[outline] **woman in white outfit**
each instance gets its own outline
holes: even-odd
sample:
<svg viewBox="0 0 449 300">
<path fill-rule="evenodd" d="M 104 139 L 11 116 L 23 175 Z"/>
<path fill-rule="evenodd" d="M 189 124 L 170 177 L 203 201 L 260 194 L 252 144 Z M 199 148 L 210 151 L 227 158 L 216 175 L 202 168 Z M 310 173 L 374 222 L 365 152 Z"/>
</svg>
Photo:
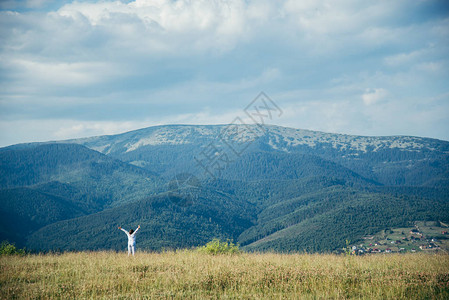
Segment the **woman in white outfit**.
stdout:
<svg viewBox="0 0 449 300">
<path fill-rule="evenodd" d="M 118 229 L 119 229 L 126 233 L 128 238 L 128 256 L 129 256 L 131 252 L 133 256 L 134 256 L 136 244 L 136 240 L 135 236 L 137 232 L 140 228 L 140 224 L 137 229 L 135 231 L 132 229 L 128 232 L 124 229 L 119 226 Z"/>
</svg>

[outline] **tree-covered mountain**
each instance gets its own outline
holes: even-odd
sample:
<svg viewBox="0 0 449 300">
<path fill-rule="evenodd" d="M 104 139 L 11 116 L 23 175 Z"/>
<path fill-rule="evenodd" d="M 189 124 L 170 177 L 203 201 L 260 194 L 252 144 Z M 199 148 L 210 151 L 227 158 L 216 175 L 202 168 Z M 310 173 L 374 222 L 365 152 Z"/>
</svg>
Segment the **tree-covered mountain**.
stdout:
<svg viewBox="0 0 449 300">
<path fill-rule="evenodd" d="M 248 202 L 234 199 L 225 194 L 200 187 L 192 205 L 179 206 L 168 193 L 143 199 L 139 201 L 105 210 L 95 214 L 55 223 L 44 227 L 30 236 L 28 242 L 28 247 L 47 250 L 54 249 L 68 249 L 72 250 L 93 249 L 123 249 L 127 242 L 126 236 L 116 228 L 121 225 L 126 228 L 140 224 L 142 227 L 138 237 L 140 247 L 153 250 L 181 248 L 196 246 L 206 243 L 215 237 L 236 240 L 243 231 L 251 226 L 254 215 L 253 205 Z"/>
<path fill-rule="evenodd" d="M 214 237 L 229 238 L 239 242 L 248 250 L 305 251 L 331 251 L 344 246 L 346 238 L 354 242 L 366 235 L 389 227 L 409 225 L 416 220 L 438 220 L 449 223 L 449 142 L 419 137 L 365 137 L 326 133 L 273 126 L 172 125 L 152 127 L 116 135 L 43 143 L 20 144 L 0 149 L 0 203 L 1 207 L 0 237 L 34 249 L 120 249 L 124 247 L 124 238 L 115 227 L 143 225 L 138 240 L 141 248 L 156 250 L 164 248 L 190 247 L 202 244 Z M 183 182 L 183 173 L 195 182 Z"/>
<path fill-rule="evenodd" d="M 198 167 L 194 158 L 202 159 L 211 151 L 228 154 L 230 161 L 240 158 L 233 152 L 243 153 L 263 151 L 267 152 L 296 153 L 317 156 L 344 166 L 364 177 L 386 185 L 413 185 L 447 186 L 449 175 L 449 142 L 427 138 L 403 136 L 379 137 L 369 137 L 327 133 L 276 126 L 266 126 L 262 128 L 256 125 L 242 125 L 238 126 L 224 125 L 171 125 L 150 127 L 117 135 L 86 138 L 66 141 L 79 144 L 127 162 L 147 168 L 163 175 L 171 176 L 182 171 L 192 172 L 192 168 Z"/>
<path fill-rule="evenodd" d="M 20 246 L 25 245 L 27 235 L 42 227 L 56 222 L 62 220 L 78 217 L 87 214 L 83 210 L 64 198 L 48 194 L 26 187 L 18 187 L 20 188 L 4 189 L 0 190 L 0 235 L 2 239 L 14 241 Z"/>
<path fill-rule="evenodd" d="M 32 144 L 3 148 L 0 152 L 0 212 L 2 216 L 0 231 L 0 239 L 12 240 L 21 245 L 25 244 L 25 237 L 30 233 L 44 226 L 58 221 L 72 218 L 100 211 L 107 207 L 115 206 L 158 193 L 159 178 L 151 172 L 125 163 L 80 145 L 54 143 L 56 144 Z"/>
<path fill-rule="evenodd" d="M 71 202 L 76 202 L 86 210 L 96 211 L 108 206 L 113 206 L 140 198 L 157 192 L 160 186 L 158 177 L 153 172 L 123 162 L 77 144 L 49 143 L 51 144 L 31 144 L 17 148 L 13 147 L 3 148 L 0 152 L 0 188 L 20 187 L 24 186 L 42 190 L 52 194 L 69 198 Z"/>
<path fill-rule="evenodd" d="M 438 220 L 447 219 L 449 208 L 449 201 L 442 199 L 433 200 L 414 196 L 394 196 L 390 194 L 361 191 L 357 189 L 336 186 L 296 198 L 287 200 L 268 207 L 259 214 L 258 224 L 245 231 L 239 238 L 240 243 L 250 250 L 303 251 L 311 252 L 326 249 L 331 250 L 345 246 L 345 240 L 357 240 L 366 235 L 370 235 L 385 228 L 400 227 L 406 224 L 412 224 L 416 220 L 424 220 L 431 219 Z"/>
</svg>

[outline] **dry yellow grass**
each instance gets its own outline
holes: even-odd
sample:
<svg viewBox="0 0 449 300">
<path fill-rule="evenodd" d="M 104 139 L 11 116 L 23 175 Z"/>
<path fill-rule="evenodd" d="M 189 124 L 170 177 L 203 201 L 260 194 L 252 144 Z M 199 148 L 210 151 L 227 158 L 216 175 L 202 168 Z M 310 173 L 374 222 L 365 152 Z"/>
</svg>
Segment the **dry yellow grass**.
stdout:
<svg viewBox="0 0 449 300">
<path fill-rule="evenodd" d="M 381 255 L 358 257 L 350 257 L 331 255 L 305 254 L 259 254 L 223 255 L 213 256 L 193 251 L 158 253 L 137 253 L 135 257 L 128 257 L 124 253 L 98 252 L 67 253 L 59 255 L 39 255 L 0 257 L 0 298 L 5 299 L 45 299 L 52 298 L 75 299 L 168 299 L 202 299 L 207 298 L 236 299 L 345 299 L 349 298 L 368 299 L 449 299 L 449 255 L 408 254 L 404 255 Z"/>
</svg>

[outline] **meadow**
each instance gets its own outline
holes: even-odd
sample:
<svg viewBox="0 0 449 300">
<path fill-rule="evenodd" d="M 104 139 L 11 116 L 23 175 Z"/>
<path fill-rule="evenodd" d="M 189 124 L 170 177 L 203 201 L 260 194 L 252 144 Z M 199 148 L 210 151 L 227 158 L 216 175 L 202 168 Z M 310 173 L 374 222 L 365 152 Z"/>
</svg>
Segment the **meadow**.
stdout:
<svg viewBox="0 0 449 300">
<path fill-rule="evenodd" d="M 346 299 L 350 298 L 365 299 L 449 299 L 449 254 L 401 254 L 354 256 L 323 254 L 305 254 L 245 253 L 230 255 L 212 255 L 191 250 L 156 253 L 138 252 L 135 257 L 128 257 L 126 253 L 105 252 L 69 252 L 60 254 L 18 255 L 0 256 L 0 299 L 217 299 Z"/>
</svg>

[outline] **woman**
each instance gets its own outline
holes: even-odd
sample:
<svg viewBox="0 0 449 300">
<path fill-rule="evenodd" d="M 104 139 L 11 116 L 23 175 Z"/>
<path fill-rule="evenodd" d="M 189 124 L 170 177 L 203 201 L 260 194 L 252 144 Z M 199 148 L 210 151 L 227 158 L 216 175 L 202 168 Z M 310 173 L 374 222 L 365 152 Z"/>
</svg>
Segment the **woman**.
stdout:
<svg viewBox="0 0 449 300">
<path fill-rule="evenodd" d="M 135 231 L 132 229 L 128 232 L 119 226 L 118 229 L 119 229 L 126 233 L 128 238 L 128 256 L 129 256 L 131 252 L 133 256 L 134 256 L 136 244 L 136 240 L 135 236 L 137 232 L 140 228 L 140 224 L 137 229 Z"/>
</svg>

